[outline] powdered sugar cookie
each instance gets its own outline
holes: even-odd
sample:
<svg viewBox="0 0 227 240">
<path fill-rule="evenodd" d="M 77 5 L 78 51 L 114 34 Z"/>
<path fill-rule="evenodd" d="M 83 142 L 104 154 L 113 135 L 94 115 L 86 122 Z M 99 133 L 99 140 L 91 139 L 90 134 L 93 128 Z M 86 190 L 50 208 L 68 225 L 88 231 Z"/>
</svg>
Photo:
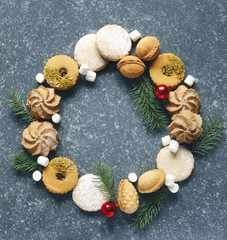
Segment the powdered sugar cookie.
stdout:
<svg viewBox="0 0 227 240">
<path fill-rule="evenodd" d="M 178 150 L 177 153 L 175 153 L 171 152 L 168 146 L 165 147 L 161 149 L 157 156 L 157 168 L 163 169 L 164 170 L 166 174 L 170 174 L 174 176 L 175 178 L 175 182 L 183 181 L 184 180 L 188 178 L 191 174 L 194 167 L 194 159 L 192 153 L 185 147 L 180 145 Z"/>
<path fill-rule="evenodd" d="M 102 183 L 97 182 L 93 182 L 98 179 L 96 175 L 91 174 L 87 174 L 79 178 L 78 182 L 72 193 L 72 197 L 74 202 L 77 206 L 85 211 L 87 211 L 91 212 L 100 210 L 103 203 L 104 203 L 110 200 L 95 186 Z"/>
<path fill-rule="evenodd" d="M 131 50 L 132 45 L 131 40 L 127 31 L 120 26 L 116 25 L 106 25 L 97 32 L 96 42 L 98 50 L 103 57 L 111 61 L 116 61 L 120 60 L 124 56 L 128 55 Z"/>
<path fill-rule="evenodd" d="M 96 43 L 96 34 L 90 34 L 83 36 L 77 43 L 74 50 L 74 58 L 78 65 L 81 66 L 82 64 L 86 64 L 89 68 L 89 70 L 93 71 L 97 71 L 101 70 L 106 67 L 109 61 L 101 56 L 97 48 Z"/>
</svg>

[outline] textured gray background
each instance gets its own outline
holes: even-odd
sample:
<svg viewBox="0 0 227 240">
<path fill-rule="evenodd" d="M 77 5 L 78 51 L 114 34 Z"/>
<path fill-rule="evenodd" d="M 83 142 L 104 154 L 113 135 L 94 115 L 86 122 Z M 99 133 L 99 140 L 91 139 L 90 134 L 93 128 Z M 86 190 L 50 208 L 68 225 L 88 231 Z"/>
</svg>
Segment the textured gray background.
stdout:
<svg viewBox="0 0 227 240">
<path fill-rule="evenodd" d="M 222 120 L 226 119 L 226 55 L 226 0 L 215 1 L 189 0 L 159 0 L 149 1 L 127 0 L 115 1 L 103 0 L 37 1 L 1 0 L 0 8 L 1 24 L 0 50 L 1 54 L 0 115 L 1 122 L 0 143 L 1 162 L 0 211 L 0 239 L 36 239 L 95 239 L 129 239 L 133 240 L 142 239 L 226 239 L 226 169 L 226 143 L 224 137 L 215 150 L 203 157 L 196 156 L 195 169 L 191 177 L 180 185 L 180 192 L 176 195 L 170 195 L 157 219 L 144 231 L 135 231 L 131 225 L 132 221 L 131 216 L 120 212 L 112 219 L 103 218 L 100 213 L 85 213 L 72 203 L 71 192 L 63 196 L 56 196 L 48 192 L 42 184 L 33 182 L 30 175 L 15 172 L 9 165 L 9 159 L 14 153 L 24 151 L 20 144 L 22 131 L 27 125 L 16 118 L 6 107 L 5 99 L 9 97 L 7 90 L 13 86 L 21 92 L 25 101 L 30 90 L 38 86 L 35 80 L 35 75 L 43 70 L 44 63 L 51 57 L 58 54 L 65 54 L 73 57 L 74 44 L 85 34 L 94 33 L 106 24 L 119 24 L 129 31 L 137 29 L 144 35 L 156 35 L 161 43 L 161 53 L 170 52 L 179 56 L 185 64 L 187 73 L 199 78 L 199 82 L 195 84 L 203 104 L 201 115 L 205 117 L 216 112 L 221 112 Z M 73 89 L 64 93 L 60 108 L 62 120 L 58 128 L 60 135 L 60 142 L 55 156 L 64 156 L 72 159 L 78 166 L 80 175 L 90 172 L 91 164 L 98 160 L 108 161 L 116 181 L 126 178 L 129 172 L 135 172 L 139 175 L 146 171 L 155 167 L 156 156 L 161 148 L 160 138 L 169 132 L 149 132 L 144 125 L 129 94 L 133 82 L 128 79 L 124 79 L 116 69 L 116 63 L 111 63 L 108 68 L 98 74 L 95 83 L 88 83 L 81 77 Z"/>
</svg>

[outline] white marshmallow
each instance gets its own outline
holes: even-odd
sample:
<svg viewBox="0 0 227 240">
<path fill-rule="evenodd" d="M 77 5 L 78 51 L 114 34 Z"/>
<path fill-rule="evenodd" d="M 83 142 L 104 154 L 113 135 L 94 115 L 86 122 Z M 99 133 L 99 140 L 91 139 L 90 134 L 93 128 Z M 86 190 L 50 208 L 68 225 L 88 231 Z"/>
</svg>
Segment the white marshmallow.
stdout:
<svg viewBox="0 0 227 240">
<path fill-rule="evenodd" d="M 174 185 L 168 187 L 169 191 L 173 193 L 177 193 L 179 190 L 179 185 L 176 183 L 172 184 Z"/>
<path fill-rule="evenodd" d="M 94 82 L 96 78 L 96 72 L 95 72 L 88 70 L 85 78 L 87 81 Z"/>
<path fill-rule="evenodd" d="M 129 173 L 128 177 L 129 181 L 133 183 L 136 182 L 138 178 L 137 177 L 136 173 Z"/>
<path fill-rule="evenodd" d="M 48 158 L 43 156 L 39 156 L 37 159 L 37 163 L 40 165 L 44 166 L 45 168 L 49 163 L 49 159 Z"/>
<path fill-rule="evenodd" d="M 43 83 L 45 79 L 43 74 L 42 73 L 38 73 L 36 76 L 36 81 L 41 84 L 42 83 Z"/>
<path fill-rule="evenodd" d="M 141 35 L 138 30 L 135 30 L 130 33 L 129 34 L 130 37 L 133 42 L 137 41 L 140 37 L 141 39 Z"/>
<path fill-rule="evenodd" d="M 42 176 L 41 172 L 37 170 L 33 172 L 32 176 L 33 180 L 37 182 L 41 180 Z"/>
<path fill-rule="evenodd" d="M 86 64 L 82 64 L 79 69 L 79 73 L 83 75 L 86 75 L 89 69 L 89 68 Z"/>
<path fill-rule="evenodd" d="M 176 153 L 178 151 L 179 147 L 179 143 L 175 140 L 171 140 L 169 147 L 170 151 L 174 153 Z"/>
<path fill-rule="evenodd" d="M 184 83 L 191 87 L 194 83 L 196 80 L 193 76 L 189 75 L 187 75 L 186 80 L 185 78 Z"/>
<path fill-rule="evenodd" d="M 161 139 L 163 146 L 165 146 L 169 145 L 171 141 L 171 137 L 168 135 L 166 136 L 161 138 Z"/>
<path fill-rule="evenodd" d="M 170 174 L 166 174 L 165 179 L 165 185 L 169 187 L 174 185 L 174 181 L 175 177 L 174 176 Z"/>
<path fill-rule="evenodd" d="M 61 116 L 57 113 L 56 113 L 51 116 L 53 117 L 51 117 L 53 122 L 57 124 L 61 121 Z"/>
</svg>

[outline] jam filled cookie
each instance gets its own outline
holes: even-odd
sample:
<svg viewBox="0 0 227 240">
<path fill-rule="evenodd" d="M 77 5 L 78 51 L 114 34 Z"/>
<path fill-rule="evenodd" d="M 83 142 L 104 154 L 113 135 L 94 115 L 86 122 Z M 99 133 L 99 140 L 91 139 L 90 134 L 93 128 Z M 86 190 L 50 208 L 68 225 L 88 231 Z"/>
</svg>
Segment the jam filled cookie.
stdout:
<svg viewBox="0 0 227 240">
<path fill-rule="evenodd" d="M 105 58 L 111 61 L 117 61 L 119 60 L 130 53 L 132 45 L 131 40 L 127 31 L 120 26 L 116 25 L 107 25 L 103 27 L 97 32 L 96 42 L 97 46 L 97 47 L 101 55 Z"/>
<path fill-rule="evenodd" d="M 160 55 L 152 62 L 152 63 L 149 70 L 152 81 L 157 85 L 163 84 L 167 86 L 171 89 L 175 88 L 181 83 L 184 78 L 185 74 L 185 67 L 183 63 L 180 58 L 171 53 L 165 53 Z"/>
<path fill-rule="evenodd" d="M 44 76 L 48 84 L 52 87 L 59 90 L 66 90 L 74 86 L 78 78 L 79 74 L 78 66 L 76 62 L 71 58 L 65 55 L 57 55 L 48 60 L 44 68 Z"/>
<path fill-rule="evenodd" d="M 74 58 L 78 65 L 81 66 L 82 64 L 86 64 L 91 71 L 99 71 L 103 69 L 107 66 L 109 61 L 101 56 L 97 48 L 96 43 L 96 34 L 89 34 L 84 36 L 77 42 L 77 43 L 75 47 L 74 54 Z"/>
<path fill-rule="evenodd" d="M 53 193 L 59 194 L 63 194 L 68 192 L 72 190 L 76 185 L 78 180 L 78 171 L 77 167 L 70 159 L 59 157 L 52 159 L 49 164 L 43 171 L 42 180 L 44 184 L 49 191 Z"/>
</svg>

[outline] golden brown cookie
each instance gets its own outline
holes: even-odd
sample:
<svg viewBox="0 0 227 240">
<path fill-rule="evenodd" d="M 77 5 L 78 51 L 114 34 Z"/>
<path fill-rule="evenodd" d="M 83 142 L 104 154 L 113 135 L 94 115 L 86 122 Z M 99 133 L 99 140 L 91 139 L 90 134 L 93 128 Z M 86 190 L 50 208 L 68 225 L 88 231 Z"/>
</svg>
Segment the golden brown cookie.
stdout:
<svg viewBox="0 0 227 240">
<path fill-rule="evenodd" d="M 74 86 L 78 78 L 79 74 L 78 66 L 76 62 L 71 58 L 65 55 L 57 55 L 48 60 L 44 68 L 44 75 L 45 79 L 50 86 L 56 89 L 61 90 L 66 90 Z"/>
<path fill-rule="evenodd" d="M 37 121 L 33 121 L 23 132 L 22 136 L 23 136 L 21 144 L 25 147 L 28 152 L 33 155 L 39 155 L 46 156 L 50 153 L 49 152 L 56 149 L 58 144 L 58 140 L 59 136 L 57 131 L 54 128 L 52 124 L 46 121 L 42 122 Z"/>
<path fill-rule="evenodd" d="M 138 57 L 134 56 L 125 56 L 118 62 L 117 66 L 122 75 L 126 77 L 127 78 L 136 78 L 140 76 L 144 73 L 146 67 L 145 65 Z"/>
<path fill-rule="evenodd" d="M 178 113 L 183 110 L 189 110 L 197 114 L 201 107 L 201 102 L 199 98 L 199 96 L 196 90 L 191 88 L 189 89 L 185 86 L 184 85 L 180 85 L 175 91 L 171 91 L 168 98 L 168 101 L 165 107 L 170 113 L 172 115 Z"/>
<path fill-rule="evenodd" d="M 184 79 L 185 73 L 185 67 L 183 63 L 180 58 L 171 53 L 163 53 L 165 54 L 161 54 L 152 62 L 149 70 L 152 81 L 157 85 L 163 84 L 167 86 L 171 89 L 173 89 L 179 85 L 182 81 Z"/>
<path fill-rule="evenodd" d="M 43 182 L 46 187 L 50 192 L 58 194 L 62 194 L 66 193 L 70 191 L 76 186 L 78 179 L 78 171 L 77 167 L 70 159 L 59 157 L 52 159 L 47 167 L 43 170 L 42 179 Z"/>
<path fill-rule="evenodd" d="M 36 89 L 32 89 L 34 90 L 30 91 L 27 103 L 27 106 L 30 108 L 31 112 L 35 119 L 41 119 L 39 118 L 46 119 L 50 119 L 52 115 L 59 111 L 59 107 L 58 106 L 60 102 L 61 98 L 59 95 L 55 94 L 55 89 L 53 88 L 46 88 L 41 85 Z"/>
<path fill-rule="evenodd" d="M 161 169 L 155 169 L 148 171 L 142 174 L 139 179 L 138 182 L 138 189 L 140 193 L 151 193 L 156 191 L 160 189 L 164 183 L 165 181 L 165 172 Z"/>
<path fill-rule="evenodd" d="M 138 43 L 136 49 L 137 56 L 141 59 L 145 60 L 146 61 L 150 61 L 155 59 L 158 55 L 160 51 L 160 44 L 157 38 L 153 36 L 149 36 L 142 38 Z"/>
</svg>

